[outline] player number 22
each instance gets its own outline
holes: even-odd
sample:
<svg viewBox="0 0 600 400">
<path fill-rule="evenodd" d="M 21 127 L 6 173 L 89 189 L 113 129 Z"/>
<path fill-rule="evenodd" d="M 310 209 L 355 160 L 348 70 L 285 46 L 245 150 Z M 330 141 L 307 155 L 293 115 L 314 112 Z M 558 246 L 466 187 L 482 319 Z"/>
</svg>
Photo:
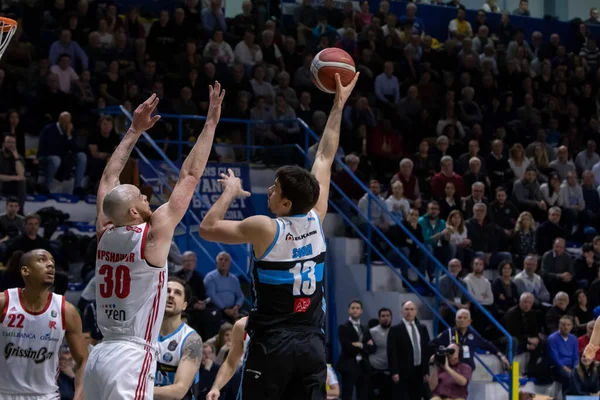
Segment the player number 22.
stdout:
<svg viewBox="0 0 600 400">
<path fill-rule="evenodd" d="M 102 265 L 99 270 L 99 274 L 104 278 L 104 282 L 99 285 L 100 294 L 102 298 L 107 298 L 112 297 L 113 293 L 117 298 L 122 299 L 126 298 L 129 294 L 131 281 L 130 272 L 128 267 L 121 265 L 115 268 L 109 265 Z"/>
<path fill-rule="evenodd" d="M 288 271 L 294 275 L 293 294 L 294 296 L 298 296 L 302 295 L 309 296 L 315 292 L 316 288 L 316 282 L 315 269 L 316 263 L 312 261 L 306 261 L 303 263 L 298 263 Z"/>
</svg>

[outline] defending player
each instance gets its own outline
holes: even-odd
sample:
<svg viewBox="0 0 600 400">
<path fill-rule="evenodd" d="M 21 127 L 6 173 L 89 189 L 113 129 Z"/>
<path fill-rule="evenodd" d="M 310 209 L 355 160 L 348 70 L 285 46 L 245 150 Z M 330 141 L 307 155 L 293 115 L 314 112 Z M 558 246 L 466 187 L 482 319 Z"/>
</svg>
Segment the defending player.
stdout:
<svg viewBox="0 0 600 400">
<path fill-rule="evenodd" d="M 21 273 L 25 283 L 25 289 L 16 288 L 0 293 L 0 347 L 4 353 L 0 356 L 0 400 L 60 400 L 57 382 L 57 373 L 59 365 L 59 351 L 65 337 L 77 366 L 75 378 L 75 400 L 81 400 L 83 389 L 82 379 L 88 355 L 87 347 L 82 332 L 82 324 L 78 311 L 60 295 L 51 292 L 50 289 L 54 283 L 55 271 L 55 263 L 50 253 L 42 249 L 37 249 L 20 256 Z"/>
<path fill-rule="evenodd" d="M 136 186 L 119 184 L 119 176 L 133 148 L 143 131 L 150 129 L 161 116 L 151 116 L 158 103 L 158 98 L 154 94 L 136 109 L 131 127 L 111 157 L 103 173 L 97 195 L 97 225 L 98 245 L 96 267 L 96 303 L 99 327 L 105 340 L 93 348 L 86 370 L 84 386 L 86 398 L 104 400 L 152 400 L 156 365 L 157 341 L 165 307 L 166 289 L 167 258 L 175 228 L 186 212 L 196 187 L 200 180 L 210 153 L 216 127 L 220 117 L 221 105 L 225 93 L 218 82 L 209 88 L 210 104 L 204 129 L 181 168 L 179 178 L 168 201 L 153 213 L 146 198 Z"/>
<path fill-rule="evenodd" d="M 154 400 L 180 399 L 187 400 L 199 400 L 197 396 L 197 385 L 199 381 L 199 372 L 202 356 L 202 341 L 198 333 L 181 320 L 181 314 L 186 309 L 190 294 L 185 282 L 179 278 L 171 277 L 167 285 L 167 299 L 164 319 L 162 323 L 158 340 L 158 363 L 155 381 Z"/>
<path fill-rule="evenodd" d="M 220 367 L 216 378 L 211 389 L 206 398 L 206 400 L 218 400 L 220 395 L 220 391 L 230 380 L 236 371 L 243 353 L 244 347 L 244 342 L 246 333 L 245 329 L 248 317 L 244 317 L 237 321 L 234 325 L 232 332 L 231 347 L 225 361 Z"/>
<path fill-rule="evenodd" d="M 254 306 L 249 317 L 247 329 L 250 339 L 240 393 L 242 400 L 299 399 L 321 400 L 326 398 L 326 370 L 324 336 L 325 303 L 322 286 L 326 247 L 321 225 L 327 211 L 331 168 L 339 144 L 340 126 L 343 108 L 358 79 L 358 74 L 345 88 L 336 74 L 337 89 L 333 107 L 319 145 L 311 173 L 298 166 L 284 166 L 277 171 L 274 184 L 269 190 L 268 206 L 278 218 L 272 219 L 266 216 L 253 216 L 241 221 L 229 221 L 223 219 L 228 207 L 238 197 L 251 195 L 241 188 L 240 180 L 230 170 L 228 176 L 222 175 L 223 193 L 204 218 L 200 228 L 200 236 L 207 240 L 231 244 L 252 243 L 255 260 L 253 271 L 253 286 Z"/>
</svg>

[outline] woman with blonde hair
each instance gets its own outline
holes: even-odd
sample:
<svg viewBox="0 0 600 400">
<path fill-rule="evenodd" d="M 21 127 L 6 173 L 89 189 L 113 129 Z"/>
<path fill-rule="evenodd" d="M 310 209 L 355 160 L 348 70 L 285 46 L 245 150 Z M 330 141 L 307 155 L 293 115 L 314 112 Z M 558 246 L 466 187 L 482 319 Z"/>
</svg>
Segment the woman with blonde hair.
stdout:
<svg viewBox="0 0 600 400">
<path fill-rule="evenodd" d="M 536 168 L 538 181 L 546 182 L 548 179 L 548 175 L 551 171 L 549 158 L 545 148 L 541 143 L 536 143 L 534 150 L 534 154 L 530 161 L 532 166 Z"/>
<path fill-rule="evenodd" d="M 514 236 L 513 239 L 513 254 L 517 260 L 515 264 L 520 265 L 527 255 L 532 253 L 536 253 L 535 246 L 535 220 L 530 212 L 524 211 L 519 216 L 516 223 Z"/>
<path fill-rule="evenodd" d="M 532 163 L 525 155 L 525 150 L 520 143 L 515 143 L 510 149 L 509 154 L 509 158 L 508 162 L 510 167 L 514 174 L 515 180 L 522 179 L 528 166 Z"/>
<path fill-rule="evenodd" d="M 222 364 L 226 356 L 229 351 L 231 343 L 231 336 L 233 328 L 233 325 L 229 323 L 225 323 L 221 325 L 218 335 L 215 338 L 214 344 L 216 357 L 215 362 L 219 364 Z"/>
</svg>

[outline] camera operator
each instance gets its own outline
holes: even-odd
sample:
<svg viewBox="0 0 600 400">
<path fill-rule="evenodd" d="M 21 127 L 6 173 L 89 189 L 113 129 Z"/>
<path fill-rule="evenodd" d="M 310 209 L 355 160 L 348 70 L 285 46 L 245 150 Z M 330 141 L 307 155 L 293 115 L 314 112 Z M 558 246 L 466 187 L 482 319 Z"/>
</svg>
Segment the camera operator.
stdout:
<svg viewBox="0 0 600 400">
<path fill-rule="evenodd" d="M 459 361 L 460 347 L 456 344 L 451 344 L 448 348 L 442 364 L 439 355 L 432 356 L 431 360 L 434 364 L 431 369 L 429 383 L 433 396 L 430 400 L 463 400 L 468 398 L 468 385 L 472 375 L 472 368 L 467 364 Z"/>
<path fill-rule="evenodd" d="M 451 344 L 458 344 L 462 349 L 460 357 L 460 361 L 468 364 L 473 371 L 475 368 L 474 356 L 477 349 L 485 350 L 492 354 L 496 355 L 500 360 L 504 368 L 509 368 L 509 364 L 507 358 L 490 342 L 481 336 L 477 331 L 470 329 L 471 321 L 471 316 L 469 311 L 465 309 L 459 309 L 456 314 L 455 320 L 456 326 L 441 332 L 436 339 L 431 342 L 431 346 L 436 350 L 440 346 L 448 346 Z"/>
</svg>

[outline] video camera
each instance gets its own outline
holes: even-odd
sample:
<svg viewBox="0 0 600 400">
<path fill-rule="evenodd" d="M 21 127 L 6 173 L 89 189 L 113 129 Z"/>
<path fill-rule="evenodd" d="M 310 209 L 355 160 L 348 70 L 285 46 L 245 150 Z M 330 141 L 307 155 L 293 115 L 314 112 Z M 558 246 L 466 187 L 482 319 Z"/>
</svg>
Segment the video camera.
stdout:
<svg viewBox="0 0 600 400">
<path fill-rule="evenodd" d="M 455 351 L 455 348 L 449 347 L 439 346 L 434 355 L 434 359 L 432 363 L 434 365 L 442 366 L 445 365 L 447 356 L 449 355 L 453 355 Z"/>
</svg>

